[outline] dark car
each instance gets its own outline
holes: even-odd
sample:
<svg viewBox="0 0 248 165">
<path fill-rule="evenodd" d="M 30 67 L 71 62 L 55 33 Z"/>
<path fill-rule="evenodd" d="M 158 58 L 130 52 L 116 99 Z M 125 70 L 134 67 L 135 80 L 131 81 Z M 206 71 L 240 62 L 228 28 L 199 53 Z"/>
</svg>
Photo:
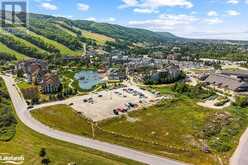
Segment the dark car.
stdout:
<svg viewBox="0 0 248 165">
<path fill-rule="evenodd" d="M 134 104 L 130 102 L 127 104 L 131 107 L 135 107 L 135 104 Z"/>
<path fill-rule="evenodd" d="M 115 109 L 114 108 L 113 112 L 115 115 L 119 115 L 119 112 Z"/>
<path fill-rule="evenodd" d="M 35 108 L 32 106 L 28 106 L 28 110 L 29 109 Z"/>
</svg>

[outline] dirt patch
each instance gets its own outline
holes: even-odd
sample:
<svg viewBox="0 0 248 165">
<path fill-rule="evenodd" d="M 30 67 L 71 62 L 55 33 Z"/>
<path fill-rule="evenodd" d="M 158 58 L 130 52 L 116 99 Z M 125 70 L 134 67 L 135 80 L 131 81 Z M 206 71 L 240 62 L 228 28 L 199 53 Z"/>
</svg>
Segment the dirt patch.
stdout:
<svg viewBox="0 0 248 165">
<path fill-rule="evenodd" d="M 125 116 L 127 121 L 133 123 L 138 122 L 136 121 L 140 121 L 140 119 L 139 118 L 135 118 L 131 117 L 127 114 Z"/>
</svg>

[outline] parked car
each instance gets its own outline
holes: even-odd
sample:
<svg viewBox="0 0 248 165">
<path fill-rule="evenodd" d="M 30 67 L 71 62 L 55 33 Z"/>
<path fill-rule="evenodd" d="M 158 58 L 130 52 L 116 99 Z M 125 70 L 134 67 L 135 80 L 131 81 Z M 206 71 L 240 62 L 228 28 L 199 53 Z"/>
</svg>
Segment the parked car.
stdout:
<svg viewBox="0 0 248 165">
<path fill-rule="evenodd" d="M 130 107 L 134 107 L 136 105 L 130 102 L 128 104 Z"/>
<path fill-rule="evenodd" d="M 123 112 L 125 112 L 125 110 L 121 108 L 120 108 L 115 109 L 119 112 L 125 113 Z"/>
<path fill-rule="evenodd" d="M 114 108 L 113 112 L 115 115 L 119 115 L 119 112 L 115 109 Z"/>
<path fill-rule="evenodd" d="M 35 108 L 32 106 L 28 106 L 28 110 L 29 109 Z"/>
</svg>

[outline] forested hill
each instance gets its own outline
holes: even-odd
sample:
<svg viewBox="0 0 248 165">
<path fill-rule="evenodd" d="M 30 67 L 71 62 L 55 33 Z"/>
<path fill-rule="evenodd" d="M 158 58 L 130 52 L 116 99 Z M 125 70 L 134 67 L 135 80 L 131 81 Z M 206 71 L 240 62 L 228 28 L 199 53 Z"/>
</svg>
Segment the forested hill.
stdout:
<svg viewBox="0 0 248 165">
<path fill-rule="evenodd" d="M 170 33 L 158 33 L 143 29 L 131 28 L 125 27 L 123 26 L 106 23 L 98 23 L 93 21 L 81 20 L 70 20 L 65 18 L 48 16 L 35 14 L 30 14 L 30 19 L 40 20 L 44 21 L 45 20 L 51 22 L 60 22 L 64 23 L 74 30 L 78 28 L 82 30 L 86 30 L 92 32 L 105 35 L 109 37 L 113 38 L 117 40 L 124 40 L 130 42 L 152 42 L 150 43 L 157 42 L 165 42 L 172 39 L 176 39 L 178 38 L 174 35 Z"/>
<path fill-rule="evenodd" d="M 56 17 L 47 15 L 35 14 L 29 13 L 29 26 L 27 27 L 15 28 L 15 30 L 3 29 L 0 30 L 0 52 L 1 56 L 11 56 L 11 59 L 22 59 L 31 57 L 34 58 L 52 58 L 55 56 L 76 56 L 84 54 L 83 52 L 85 44 L 94 46 L 99 45 L 103 46 L 107 43 L 120 43 L 127 45 L 134 43 L 148 43 L 152 44 L 163 43 L 177 39 L 177 37 L 169 33 L 163 34 L 158 33 L 147 30 L 141 29 L 129 28 L 118 25 L 103 23 L 97 23 L 92 21 L 80 20 L 72 20 L 60 17 Z"/>
<path fill-rule="evenodd" d="M 122 49 L 131 53 L 135 52 L 137 53 L 148 52 L 151 54 L 158 49 L 166 54 L 175 46 L 179 46 L 181 49 L 180 53 L 183 55 L 196 55 L 200 57 L 238 59 L 247 59 L 248 43 L 244 41 L 205 40 L 181 38 L 167 32 L 154 32 L 143 29 L 131 28 L 105 23 L 99 23 L 91 21 L 81 20 L 71 20 L 66 18 L 37 14 L 29 14 L 29 26 L 9 29 L 0 29 L 0 55 L 1 59 L 10 60 L 20 60 L 28 58 L 54 59 L 65 56 L 80 56 L 84 54 L 85 45 L 93 47 L 96 49 L 99 47 L 109 48 L 108 45 L 114 46 L 117 48 Z"/>
<path fill-rule="evenodd" d="M 108 36 L 111 36 L 112 38 L 125 40 L 131 42 L 166 42 L 169 40 L 173 39 L 177 39 L 177 37 L 170 33 L 166 33 L 167 35 L 164 33 L 162 34 L 154 32 L 148 30 L 132 28 L 122 27 L 124 26 L 110 24 L 106 23 L 98 23 L 90 21 L 80 20 L 78 20 L 73 22 L 75 26 L 98 33 L 104 34 Z"/>
</svg>

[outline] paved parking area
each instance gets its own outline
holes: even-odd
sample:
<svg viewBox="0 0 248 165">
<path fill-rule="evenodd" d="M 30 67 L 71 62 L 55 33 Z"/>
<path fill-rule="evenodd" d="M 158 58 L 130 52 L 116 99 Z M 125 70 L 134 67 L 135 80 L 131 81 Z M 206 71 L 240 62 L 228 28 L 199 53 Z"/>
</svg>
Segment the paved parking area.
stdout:
<svg viewBox="0 0 248 165">
<path fill-rule="evenodd" d="M 153 94 L 147 91 L 142 90 L 138 88 L 135 86 L 128 86 L 130 87 L 115 89 L 113 90 L 103 91 L 96 93 L 92 93 L 88 95 L 74 97 L 67 100 L 54 102 L 35 106 L 35 109 L 59 104 L 65 104 L 69 105 L 78 112 L 79 112 L 86 117 L 94 121 L 100 121 L 106 119 L 111 118 L 116 116 L 113 111 L 115 109 L 121 107 L 125 107 L 125 104 L 131 103 L 139 105 L 138 106 L 138 108 L 147 106 L 151 105 L 154 101 L 159 99 Z M 122 90 L 124 89 L 131 89 L 136 92 L 136 94 L 134 94 L 135 92 L 130 92 Z M 132 108 L 128 111 L 132 111 L 136 109 L 135 108 Z M 144 95 L 144 97 L 140 97 L 139 93 Z M 123 114 L 119 111 L 119 115 Z M 89 98 L 93 98 L 89 100 Z M 87 100 L 87 102 L 84 101 Z"/>
</svg>

